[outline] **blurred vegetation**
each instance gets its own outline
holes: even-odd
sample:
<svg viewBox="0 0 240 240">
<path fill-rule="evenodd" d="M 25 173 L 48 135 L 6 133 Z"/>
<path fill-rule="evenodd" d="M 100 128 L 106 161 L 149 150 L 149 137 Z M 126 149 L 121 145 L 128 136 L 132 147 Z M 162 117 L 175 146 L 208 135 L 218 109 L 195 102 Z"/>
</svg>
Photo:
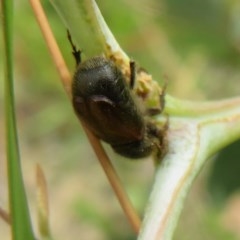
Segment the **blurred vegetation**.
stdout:
<svg viewBox="0 0 240 240">
<path fill-rule="evenodd" d="M 81 239 L 95 240 L 108 239 L 136 239 L 130 228 L 108 183 L 82 131 L 59 81 L 58 76 L 28 2 L 20 0 L 15 3 L 15 90 L 20 143 L 24 175 L 29 197 L 32 201 L 32 214 L 34 215 L 35 188 L 34 177 L 34 164 L 39 161 L 45 171 L 49 186 L 52 232 L 56 239 Z M 218 99 L 240 95 L 240 3 L 236 0 L 181 0 L 134 0 L 130 1 L 124 0 L 98 0 L 98 4 L 106 20 L 119 42 L 129 55 L 150 72 L 160 84 L 167 80 L 169 81 L 168 93 L 178 97 L 195 100 Z M 239 172 L 240 164 L 240 143 L 237 142 L 211 159 L 198 178 L 187 200 L 176 234 L 175 239 L 235 240 L 240 238 L 240 219 L 233 215 L 229 209 L 235 208 L 235 212 L 240 212 L 240 203 L 233 205 L 232 196 L 240 202 L 239 188 L 240 178 Z M 136 162 L 126 161 L 114 154 L 110 148 L 106 146 L 119 172 L 125 186 L 138 210 L 142 214 L 149 194 L 154 173 L 151 161 L 140 161 Z M 71 48 L 66 37 L 66 29 L 49 2 L 44 1 L 44 8 L 67 63 L 73 73 L 75 64 L 71 54 Z M 0 133 L 4 136 L 3 113 L 3 88 L 0 88 Z M 0 170 L 2 173 L 5 158 L 4 154 L 4 137 L 0 141 Z M 7 206 L 6 191 L 3 182 L 0 182 L 1 197 L 0 203 Z M 0 57 L 0 80 L 3 85 L 2 59 Z M 8 231 L 1 221 L 0 234 Z"/>
</svg>

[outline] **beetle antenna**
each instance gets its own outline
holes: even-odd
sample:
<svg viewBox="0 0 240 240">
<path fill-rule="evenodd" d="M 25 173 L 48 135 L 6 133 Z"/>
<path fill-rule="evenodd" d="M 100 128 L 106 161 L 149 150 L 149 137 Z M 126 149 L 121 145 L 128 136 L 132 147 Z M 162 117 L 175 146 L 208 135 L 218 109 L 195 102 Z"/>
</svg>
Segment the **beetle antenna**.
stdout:
<svg viewBox="0 0 240 240">
<path fill-rule="evenodd" d="M 136 72 L 136 68 L 135 61 L 131 60 L 130 61 L 129 65 L 130 63 L 130 88 L 133 89 L 135 82 Z"/>
<path fill-rule="evenodd" d="M 77 67 L 81 62 L 81 52 L 79 49 L 78 51 L 76 47 L 73 43 L 72 38 L 70 33 L 68 29 L 67 32 L 67 36 L 72 48 L 72 53 L 75 59 Z"/>
</svg>

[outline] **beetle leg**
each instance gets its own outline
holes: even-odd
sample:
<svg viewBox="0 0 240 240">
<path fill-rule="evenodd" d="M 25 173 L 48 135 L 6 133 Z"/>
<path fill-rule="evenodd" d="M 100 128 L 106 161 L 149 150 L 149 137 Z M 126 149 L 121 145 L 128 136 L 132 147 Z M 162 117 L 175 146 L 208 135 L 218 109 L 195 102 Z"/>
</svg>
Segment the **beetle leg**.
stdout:
<svg viewBox="0 0 240 240">
<path fill-rule="evenodd" d="M 129 65 L 130 63 L 130 89 L 133 89 L 135 82 L 136 72 L 136 68 L 135 61 L 131 60 L 130 61 Z"/>
<path fill-rule="evenodd" d="M 167 132 L 169 128 L 169 117 L 167 114 L 167 118 L 166 122 L 159 132 L 160 145 L 161 151 L 158 151 L 157 155 L 157 159 L 162 159 L 164 157 L 168 150 L 168 149 Z"/>
<path fill-rule="evenodd" d="M 67 36 L 72 48 L 72 53 L 74 57 L 76 62 L 76 66 L 78 66 L 81 62 L 81 51 L 76 49 L 76 47 L 73 43 L 69 30 L 67 30 Z"/>
<path fill-rule="evenodd" d="M 161 94 L 160 95 L 160 103 L 161 113 L 164 109 L 165 105 L 165 96 L 166 90 L 168 83 L 169 82 L 165 81 L 164 85 L 163 85 Z"/>
<path fill-rule="evenodd" d="M 162 111 L 162 109 L 158 107 L 153 108 L 152 106 L 152 108 L 148 108 L 146 111 L 146 115 L 150 116 L 154 116 L 161 113 Z"/>
<path fill-rule="evenodd" d="M 155 146 L 156 152 L 155 151 L 156 157 L 156 159 L 162 159 L 165 154 L 166 154 L 168 150 L 167 133 L 169 126 L 169 117 L 167 114 L 166 118 L 167 117 L 166 121 L 163 126 L 157 126 L 156 123 L 155 123 L 151 121 L 147 122 L 147 132 L 150 139 L 152 139 L 153 142 Z"/>
</svg>

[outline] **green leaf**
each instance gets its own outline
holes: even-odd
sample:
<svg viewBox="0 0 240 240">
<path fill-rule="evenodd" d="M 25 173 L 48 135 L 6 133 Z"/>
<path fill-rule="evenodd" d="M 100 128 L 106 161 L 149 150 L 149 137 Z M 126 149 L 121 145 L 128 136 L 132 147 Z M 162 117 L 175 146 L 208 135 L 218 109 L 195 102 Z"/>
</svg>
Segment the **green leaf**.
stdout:
<svg viewBox="0 0 240 240">
<path fill-rule="evenodd" d="M 6 133 L 7 161 L 8 159 L 8 176 L 9 198 L 10 213 L 11 217 L 12 231 L 12 240 L 34 240 L 35 238 L 33 234 L 26 196 L 22 177 L 18 144 L 16 126 L 15 115 L 14 98 L 13 75 L 13 0 L 2 0 L 2 5 L 3 17 L 2 15 L 3 23 L 4 49 L 5 73 L 5 111 Z"/>
</svg>

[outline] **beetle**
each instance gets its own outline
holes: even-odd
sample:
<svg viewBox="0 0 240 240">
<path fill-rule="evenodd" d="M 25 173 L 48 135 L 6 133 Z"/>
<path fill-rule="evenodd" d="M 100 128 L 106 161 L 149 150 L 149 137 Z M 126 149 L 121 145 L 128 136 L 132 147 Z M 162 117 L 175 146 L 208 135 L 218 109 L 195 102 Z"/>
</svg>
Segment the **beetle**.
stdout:
<svg viewBox="0 0 240 240">
<path fill-rule="evenodd" d="M 101 56 L 94 57 L 82 62 L 81 59 L 81 52 L 76 50 L 76 48 L 72 42 L 70 35 L 68 33 L 68 37 L 73 49 L 73 54 L 75 58 L 77 67 L 72 82 L 72 104 L 76 114 L 92 132 L 95 135 L 100 139 L 110 144 L 115 152 L 125 157 L 133 159 L 137 159 L 145 157 L 154 152 L 159 156 L 162 154 L 163 136 L 162 130 L 158 128 L 155 124 L 145 118 L 140 110 L 133 97 L 131 90 L 133 87 L 135 79 L 135 63 L 130 61 L 130 84 L 128 85 L 125 77 L 121 71 L 114 62 Z"/>
</svg>

